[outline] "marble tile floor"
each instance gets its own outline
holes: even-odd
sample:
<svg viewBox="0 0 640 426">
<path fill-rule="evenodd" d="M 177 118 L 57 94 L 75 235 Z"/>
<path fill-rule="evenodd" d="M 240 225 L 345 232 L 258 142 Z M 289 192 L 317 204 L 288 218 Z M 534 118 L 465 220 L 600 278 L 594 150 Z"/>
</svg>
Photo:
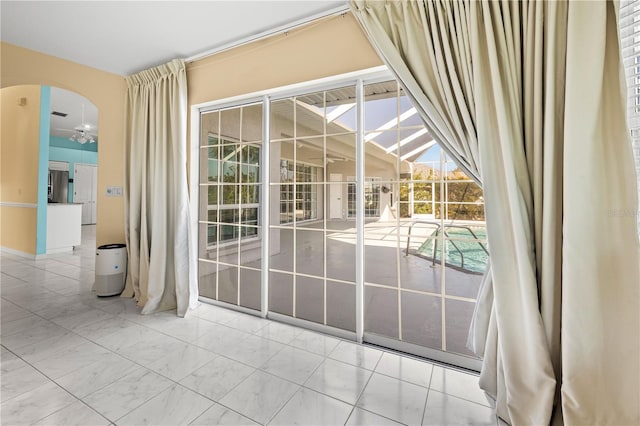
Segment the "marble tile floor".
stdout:
<svg viewBox="0 0 640 426">
<path fill-rule="evenodd" d="M 477 383 L 477 376 L 428 362 L 214 306 L 203 304 L 183 320 L 170 311 L 142 317 L 133 300 L 118 297 L 98 298 L 92 292 L 94 251 L 89 228 L 86 242 L 71 254 L 57 255 L 34 261 L 5 253 L 0 254 L 1 326 L 0 423 L 4 425 L 246 425 L 262 424 L 361 425 L 397 425 L 498 424 L 498 420 Z"/>
</svg>

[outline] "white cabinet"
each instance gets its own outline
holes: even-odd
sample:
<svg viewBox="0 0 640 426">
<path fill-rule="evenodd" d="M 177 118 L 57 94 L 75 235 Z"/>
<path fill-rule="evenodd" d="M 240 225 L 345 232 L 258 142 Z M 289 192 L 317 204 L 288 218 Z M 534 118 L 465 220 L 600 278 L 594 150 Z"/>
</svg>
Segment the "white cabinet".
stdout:
<svg viewBox="0 0 640 426">
<path fill-rule="evenodd" d="M 82 206 L 78 204 L 60 204 L 48 204 L 47 209 L 47 227 L 46 250 L 47 254 L 72 250 L 73 247 L 81 244 L 81 218 Z"/>
<path fill-rule="evenodd" d="M 69 171 L 69 164 L 68 162 L 60 161 L 49 161 L 49 167 L 48 165 L 49 170 L 54 170 Z"/>
</svg>

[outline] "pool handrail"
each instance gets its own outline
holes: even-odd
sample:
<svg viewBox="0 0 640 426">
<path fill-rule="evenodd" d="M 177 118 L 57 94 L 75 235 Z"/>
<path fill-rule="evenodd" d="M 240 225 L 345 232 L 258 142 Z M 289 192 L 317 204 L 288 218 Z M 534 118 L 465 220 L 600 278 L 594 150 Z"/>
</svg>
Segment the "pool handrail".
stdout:
<svg viewBox="0 0 640 426">
<path fill-rule="evenodd" d="M 433 225 L 437 228 L 435 234 L 426 238 L 433 238 L 434 243 L 433 254 L 433 260 L 432 264 L 435 265 L 437 254 L 436 244 L 438 235 L 442 227 L 445 237 L 449 238 L 445 228 L 455 228 L 468 230 L 487 255 L 489 255 L 487 248 L 479 240 L 477 236 L 469 226 L 462 225 L 446 224 L 443 227 L 440 222 L 424 220 L 415 220 L 410 223 L 407 239 L 407 244 L 405 253 L 405 257 L 409 255 L 411 235 L 414 225 L 421 224 Z M 461 257 L 461 268 L 464 268 L 464 254 L 451 238 L 449 240 Z"/>
</svg>

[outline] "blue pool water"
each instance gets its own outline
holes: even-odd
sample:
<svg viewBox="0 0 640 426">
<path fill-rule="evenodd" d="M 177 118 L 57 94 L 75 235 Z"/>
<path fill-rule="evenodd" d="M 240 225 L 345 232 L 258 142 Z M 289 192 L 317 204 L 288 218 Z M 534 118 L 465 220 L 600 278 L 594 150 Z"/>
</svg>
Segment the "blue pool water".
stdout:
<svg viewBox="0 0 640 426">
<path fill-rule="evenodd" d="M 446 251 L 446 265 L 461 269 L 462 270 L 475 273 L 484 273 L 488 259 L 488 255 L 482 246 L 487 247 L 486 238 L 486 228 L 482 227 L 470 227 L 475 236 L 467 229 L 445 227 L 446 236 L 452 240 L 445 239 Z M 442 251 L 440 235 L 436 236 L 435 230 L 432 235 L 426 238 L 422 245 L 417 249 L 415 254 L 432 260 L 434 257 L 434 247 L 436 252 L 436 261 L 440 262 L 442 259 Z"/>
</svg>

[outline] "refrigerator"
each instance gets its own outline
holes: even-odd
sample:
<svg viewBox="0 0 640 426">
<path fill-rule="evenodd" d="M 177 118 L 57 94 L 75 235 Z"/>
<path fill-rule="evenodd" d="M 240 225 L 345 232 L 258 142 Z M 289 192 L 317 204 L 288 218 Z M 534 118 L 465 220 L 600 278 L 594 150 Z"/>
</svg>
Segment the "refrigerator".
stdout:
<svg viewBox="0 0 640 426">
<path fill-rule="evenodd" d="M 48 202 L 53 203 L 68 203 L 68 198 L 69 171 L 61 170 L 49 170 L 48 183 Z"/>
</svg>

